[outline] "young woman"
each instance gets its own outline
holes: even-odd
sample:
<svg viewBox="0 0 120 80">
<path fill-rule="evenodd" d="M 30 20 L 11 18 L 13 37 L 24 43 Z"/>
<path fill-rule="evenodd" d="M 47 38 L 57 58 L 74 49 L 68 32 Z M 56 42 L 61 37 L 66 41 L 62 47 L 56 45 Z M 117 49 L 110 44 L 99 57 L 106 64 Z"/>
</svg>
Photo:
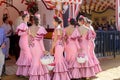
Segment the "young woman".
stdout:
<svg viewBox="0 0 120 80">
<path fill-rule="evenodd" d="M 80 37 L 79 33 L 77 28 L 75 28 L 76 24 L 76 22 L 72 17 L 69 21 L 69 26 L 66 28 L 65 29 L 66 43 L 65 49 L 66 55 L 66 59 L 68 63 L 68 67 L 69 73 L 71 79 L 77 79 L 81 78 L 81 73 L 79 69 L 79 63 L 77 62 L 78 52 L 80 49 L 80 48 L 77 37 Z"/>
<path fill-rule="evenodd" d="M 29 34 L 27 23 L 29 20 L 29 13 L 26 11 L 24 11 L 24 15 L 23 13 L 22 18 L 24 22 L 19 25 L 16 30 L 17 30 L 17 33 L 20 37 L 19 43 L 20 49 L 20 54 L 19 58 L 16 63 L 18 66 L 17 73 L 16 74 L 20 76 L 28 76 L 28 71 L 30 67 L 31 61 L 31 57 L 32 59 L 31 54 L 28 41 L 28 32 Z"/>
<path fill-rule="evenodd" d="M 54 19 L 54 25 L 55 27 L 52 40 L 52 44 L 51 53 L 54 55 L 55 59 L 55 67 L 53 71 L 53 76 L 52 80 L 70 80 L 70 78 L 68 74 L 67 64 L 66 60 L 65 60 L 63 55 L 64 47 L 64 38 L 63 40 L 64 33 L 62 27 L 60 26 L 62 22 L 62 21 L 59 17 L 55 16 Z"/>
<path fill-rule="evenodd" d="M 87 18 L 86 19 L 86 25 L 85 23 L 86 27 L 88 27 L 90 29 L 89 36 L 90 39 L 89 44 L 90 49 L 89 50 L 91 57 L 94 63 L 94 70 L 96 74 L 100 72 L 101 70 L 101 66 L 100 68 L 99 62 L 96 56 L 94 51 L 95 47 L 95 45 L 94 41 L 96 37 L 96 34 L 93 27 L 92 26 L 92 21 Z"/>
<path fill-rule="evenodd" d="M 91 32 L 89 28 L 85 26 L 86 22 L 86 21 L 85 17 L 80 17 L 78 21 L 79 25 L 80 25 L 79 30 L 79 31 L 81 35 L 80 39 L 79 37 L 79 43 L 81 48 L 81 52 L 80 50 L 79 55 L 84 54 L 84 57 L 87 57 L 87 61 L 85 63 L 81 64 L 80 63 L 81 70 L 80 68 L 82 75 L 82 77 L 87 79 L 88 80 L 92 77 L 94 77 L 96 74 L 94 67 L 95 67 L 95 64 L 91 56 L 90 50 L 90 46 L 89 43 L 91 39 L 91 34 L 90 36 Z"/>
<path fill-rule="evenodd" d="M 43 42 L 44 36 L 47 32 L 44 27 L 40 26 L 40 16 L 39 14 L 35 14 L 37 15 L 33 16 L 33 24 L 30 28 L 29 37 L 29 42 L 30 48 L 32 55 L 32 61 L 31 66 L 29 71 L 30 77 L 30 79 L 28 80 L 50 80 L 49 72 L 46 66 L 44 65 L 40 62 L 40 58 L 43 57 L 46 51 L 45 50 Z"/>
</svg>

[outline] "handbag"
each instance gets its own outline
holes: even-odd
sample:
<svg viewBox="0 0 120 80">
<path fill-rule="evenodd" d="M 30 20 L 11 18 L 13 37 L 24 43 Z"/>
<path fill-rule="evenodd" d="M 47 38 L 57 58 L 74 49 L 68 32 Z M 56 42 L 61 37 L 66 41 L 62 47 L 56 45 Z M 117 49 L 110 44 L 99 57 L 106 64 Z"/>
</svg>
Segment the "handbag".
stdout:
<svg viewBox="0 0 120 80">
<path fill-rule="evenodd" d="M 55 65 L 55 63 L 50 63 L 52 64 L 48 64 L 47 67 L 49 71 L 52 71 L 54 69 Z"/>
<path fill-rule="evenodd" d="M 54 56 L 51 56 L 49 52 L 47 55 L 43 56 L 40 60 L 43 65 L 47 65 L 53 63 L 54 61 Z"/>
<path fill-rule="evenodd" d="M 83 54 L 79 54 L 79 56 L 77 58 L 77 62 L 82 64 L 88 61 L 88 59 L 87 55 Z"/>
</svg>

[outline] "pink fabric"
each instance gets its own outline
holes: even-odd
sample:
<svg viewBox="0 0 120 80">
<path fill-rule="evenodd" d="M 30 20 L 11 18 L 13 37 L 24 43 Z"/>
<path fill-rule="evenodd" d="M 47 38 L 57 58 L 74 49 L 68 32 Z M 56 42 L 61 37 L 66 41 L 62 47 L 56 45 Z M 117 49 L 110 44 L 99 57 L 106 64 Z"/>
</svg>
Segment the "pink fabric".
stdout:
<svg viewBox="0 0 120 80">
<path fill-rule="evenodd" d="M 47 33 L 47 32 L 44 27 L 40 26 L 40 28 L 37 33 L 37 34 L 42 35 L 48 34 Z"/>
<path fill-rule="evenodd" d="M 87 34 L 82 36 L 82 37 L 79 38 L 80 48 L 81 46 L 82 52 L 79 52 L 79 54 L 84 54 L 88 57 L 88 61 L 86 63 L 82 64 L 80 64 L 80 68 L 82 69 L 80 69 L 82 72 L 82 77 L 92 77 L 96 75 L 96 73 L 100 72 L 101 70 L 98 59 L 96 58 L 95 53 L 92 52 L 94 52 L 94 48 L 95 48 L 93 44 L 94 44 L 93 40 L 95 39 L 96 34 L 92 34 L 94 33 L 90 30 L 88 30 Z"/>
<path fill-rule="evenodd" d="M 17 27 L 18 35 L 20 36 L 19 45 L 21 50 L 20 51 L 20 55 L 16 63 L 18 66 L 17 73 L 15 74 L 19 75 L 28 76 L 28 72 L 31 62 L 31 57 L 32 59 L 30 49 L 28 43 L 28 31 L 27 33 L 28 28 L 27 24 L 23 23 L 22 23 Z"/>
<path fill-rule="evenodd" d="M 24 23 L 22 23 L 17 27 L 16 32 L 19 36 L 26 34 L 26 33 L 28 29 L 29 28 L 25 26 L 28 26 Z"/>
<path fill-rule="evenodd" d="M 94 67 L 95 71 L 95 73 L 99 73 L 101 70 L 101 66 L 100 68 L 99 62 L 96 56 L 94 51 L 95 47 L 95 45 L 94 41 L 96 37 L 96 34 L 94 30 L 90 30 L 89 35 L 90 33 L 89 38 L 90 36 L 89 47 L 90 45 L 89 50 L 90 54 L 93 61 L 95 65 Z"/>
<path fill-rule="evenodd" d="M 68 66 L 66 61 L 63 56 L 64 46 L 63 42 L 62 42 L 61 38 L 59 38 L 56 43 L 54 56 L 55 58 L 55 67 L 53 71 L 54 75 L 53 73 L 53 76 L 52 80 L 70 80 L 68 73 L 68 69 L 67 66 Z M 56 33 L 56 35 L 57 35 L 57 34 Z M 54 36 L 53 37 L 54 39 Z"/>
<path fill-rule="evenodd" d="M 65 49 L 66 55 L 66 59 L 68 63 L 68 67 L 69 73 L 71 79 L 76 79 L 81 78 L 81 72 L 79 70 L 79 64 L 76 59 L 78 55 L 78 49 L 80 49 L 79 42 L 78 44 L 78 39 L 76 38 L 80 37 L 80 36 L 79 32 L 77 28 L 75 28 L 75 29 L 71 35 L 69 36 L 67 36 L 67 40 Z"/>
<path fill-rule="evenodd" d="M 44 52 L 45 50 L 43 43 L 43 41 L 44 35 L 48 32 L 43 28 L 45 27 L 40 27 L 38 31 L 36 36 L 35 36 L 33 41 L 31 42 L 35 45 L 34 46 L 30 46 L 30 48 L 32 55 L 32 61 L 31 66 L 29 71 L 30 77 L 30 79 L 28 80 L 50 80 L 49 72 L 46 66 L 44 65 L 40 62 L 40 58 L 44 56 L 43 50 Z"/>
</svg>

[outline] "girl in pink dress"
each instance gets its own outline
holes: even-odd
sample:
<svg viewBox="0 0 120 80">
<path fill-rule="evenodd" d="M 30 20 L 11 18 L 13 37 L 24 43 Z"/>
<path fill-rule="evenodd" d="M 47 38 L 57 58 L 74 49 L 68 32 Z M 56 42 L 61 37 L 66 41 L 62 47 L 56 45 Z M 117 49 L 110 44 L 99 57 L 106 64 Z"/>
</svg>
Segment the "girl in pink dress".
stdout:
<svg viewBox="0 0 120 80">
<path fill-rule="evenodd" d="M 59 17 L 55 16 L 54 18 L 54 22 L 55 30 L 54 31 L 52 41 L 53 39 L 52 45 L 51 52 L 54 56 L 55 58 L 55 62 L 54 60 L 55 64 L 55 67 L 53 71 L 53 76 L 52 80 L 70 80 L 70 78 L 68 74 L 68 72 L 67 65 L 68 67 L 66 60 L 64 58 L 63 53 L 64 49 L 64 45 L 63 34 L 64 34 L 63 30 L 60 25 L 62 22 L 62 21 Z"/>
<path fill-rule="evenodd" d="M 80 70 L 82 74 L 82 78 L 83 77 L 89 80 L 90 78 L 95 76 L 96 74 L 95 68 L 96 64 L 95 64 L 90 52 L 90 47 L 89 43 L 91 40 L 91 36 L 92 38 L 91 33 L 91 32 L 89 28 L 85 26 L 86 21 L 84 17 L 80 17 L 78 21 L 79 25 L 80 25 L 79 29 L 80 35 L 81 33 L 81 37 L 79 37 L 79 43 L 81 48 L 81 52 L 80 50 L 79 55 L 84 54 L 86 57 L 87 55 L 87 61 L 85 63 L 81 64 L 80 65 L 81 70 L 80 68 Z"/>
<path fill-rule="evenodd" d="M 22 17 L 24 22 L 19 25 L 16 30 L 17 30 L 17 32 L 20 37 L 19 43 L 20 49 L 20 56 L 16 63 L 18 66 L 17 72 L 16 75 L 23 76 L 28 76 L 28 72 L 31 62 L 31 54 L 28 42 L 28 31 L 29 33 L 27 23 L 29 20 L 29 15 L 27 11 L 24 11 L 24 13 Z"/>
<path fill-rule="evenodd" d="M 94 41 L 96 37 L 96 34 L 93 27 L 91 26 L 92 22 L 92 21 L 87 18 L 86 19 L 87 23 L 85 24 L 87 28 L 88 27 L 90 30 L 90 35 L 89 33 L 90 38 L 89 45 L 90 49 L 89 50 L 90 53 L 95 66 L 94 67 L 95 72 L 96 74 L 100 72 L 101 72 L 101 68 L 99 64 L 99 62 L 96 56 L 94 51 L 95 47 L 95 45 Z"/>
<path fill-rule="evenodd" d="M 29 39 L 31 54 L 32 52 L 32 61 L 31 66 L 29 71 L 30 77 L 30 79 L 28 80 L 50 80 L 49 72 L 46 66 L 41 63 L 40 58 L 42 58 L 44 55 L 46 51 L 45 50 L 43 41 L 44 37 L 44 36 L 47 32 L 44 27 L 40 26 L 39 22 L 40 20 L 40 16 L 41 15 L 37 14 L 33 17 L 33 24 L 30 28 L 30 34 L 29 32 L 30 39 Z"/>
<path fill-rule="evenodd" d="M 76 21 L 74 19 L 70 19 L 69 23 L 70 21 L 70 25 L 66 28 L 65 29 L 66 42 L 65 51 L 66 55 L 66 59 L 68 63 L 68 67 L 69 73 L 71 79 L 77 79 L 81 78 L 81 73 L 79 69 L 81 69 L 79 67 L 79 63 L 77 62 L 78 52 L 78 51 L 80 48 L 77 37 L 80 37 L 79 33 L 77 28 L 75 28 Z"/>
</svg>

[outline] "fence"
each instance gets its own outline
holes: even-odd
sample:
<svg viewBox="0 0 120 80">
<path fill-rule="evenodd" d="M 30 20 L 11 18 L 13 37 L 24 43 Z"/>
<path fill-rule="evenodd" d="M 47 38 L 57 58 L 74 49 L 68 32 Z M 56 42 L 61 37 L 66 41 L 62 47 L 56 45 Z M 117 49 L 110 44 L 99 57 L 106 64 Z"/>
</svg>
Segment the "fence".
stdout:
<svg viewBox="0 0 120 80">
<path fill-rule="evenodd" d="M 95 48 L 95 52 L 97 57 L 105 57 L 110 56 L 117 57 L 115 56 L 120 54 L 120 32 L 118 31 L 109 31 L 105 32 L 103 31 L 99 31 L 101 32 L 97 32 L 96 31 L 97 35 L 95 42 L 96 46 Z"/>
</svg>

